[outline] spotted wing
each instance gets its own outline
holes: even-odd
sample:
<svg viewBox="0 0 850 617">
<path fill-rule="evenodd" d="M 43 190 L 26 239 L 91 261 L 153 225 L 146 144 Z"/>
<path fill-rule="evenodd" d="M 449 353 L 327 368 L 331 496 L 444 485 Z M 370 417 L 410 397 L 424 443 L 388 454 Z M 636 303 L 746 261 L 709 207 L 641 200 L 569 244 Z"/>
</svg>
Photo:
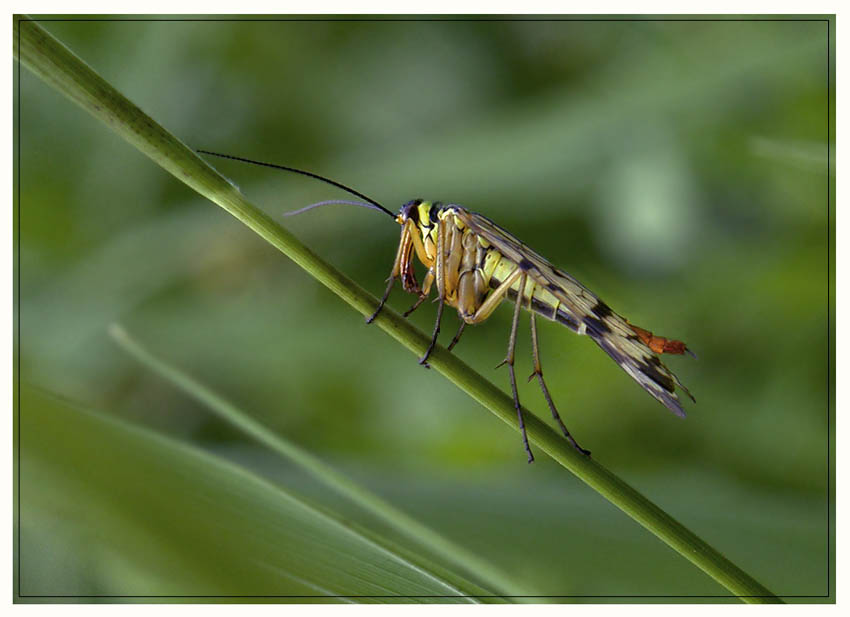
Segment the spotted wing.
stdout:
<svg viewBox="0 0 850 617">
<path fill-rule="evenodd" d="M 569 274 L 558 269 L 541 256 L 508 232 L 482 215 L 455 206 L 457 217 L 474 232 L 490 243 L 506 257 L 525 270 L 535 284 L 545 288 L 559 300 L 562 306 L 597 344 L 628 374 L 655 398 L 680 417 L 685 415 L 676 392 L 677 386 L 694 399 L 679 380 L 661 361 L 657 354 L 645 344 L 630 326 L 626 320 L 611 310 L 606 304 Z"/>
</svg>

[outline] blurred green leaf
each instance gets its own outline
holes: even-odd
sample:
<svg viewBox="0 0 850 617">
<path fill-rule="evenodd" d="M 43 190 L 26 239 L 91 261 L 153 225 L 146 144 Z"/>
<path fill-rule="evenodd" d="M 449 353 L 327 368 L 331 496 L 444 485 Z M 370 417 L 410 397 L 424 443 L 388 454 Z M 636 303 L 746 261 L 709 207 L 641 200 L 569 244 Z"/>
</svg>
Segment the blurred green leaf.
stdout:
<svg viewBox="0 0 850 617">
<path fill-rule="evenodd" d="M 428 565 L 386 541 L 230 463 L 148 431 L 70 406 L 29 387 L 21 393 L 21 519 L 23 524 L 20 550 L 21 596 L 260 596 L 301 601 L 313 596 L 342 596 L 342 600 L 388 600 L 395 598 L 475 601 L 461 596 L 489 594 L 448 571 Z M 57 534 L 44 537 L 38 531 L 43 527 L 55 528 Z"/>
<path fill-rule="evenodd" d="M 110 334 L 121 347 L 139 361 L 203 404 L 212 412 L 233 425 L 238 429 L 304 469 L 316 479 L 386 523 L 406 537 L 421 546 L 426 547 L 445 560 L 464 568 L 468 574 L 489 584 L 493 592 L 508 596 L 530 596 L 535 594 L 518 585 L 504 572 L 415 519 L 290 441 L 273 433 L 242 410 L 188 375 L 155 356 L 137 342 L 121 327 L 116 324 L 110 327 Z"/>
</svg>

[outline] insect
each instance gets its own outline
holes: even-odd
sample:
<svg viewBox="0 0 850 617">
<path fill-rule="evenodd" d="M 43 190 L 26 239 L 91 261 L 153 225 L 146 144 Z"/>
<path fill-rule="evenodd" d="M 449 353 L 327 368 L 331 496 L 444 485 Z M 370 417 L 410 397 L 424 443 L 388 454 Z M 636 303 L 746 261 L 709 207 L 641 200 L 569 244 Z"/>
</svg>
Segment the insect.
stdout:
<svg viewBox="0 0 850 617">
<path fill-rule="evenodd" d="M 544 380 L 540 359 L 536 315 L 561 323 L 579 335 L 587 335 L 647 392 L 677 415 L 685 416 L 676 391 L 680 389 L 696 402 L 689 391 L 661 361 L 659 355 L 692 353 L 682 341 L 665 338 L 630 323 L 569 274 L 557 268 L 514 236 L 486 217 L 457 205 L 416 199 L 406 202 L 396 215 L 376 201 L 353 189 L 317 174 L 289 167 L 200 150 L 202 153 L 297 173 L 328 183 L 366 201 L 332 199 L 312 204 L 287 214 L 292 215 L 331 203 L 366 207 L 386 213 L 401 226 L 401 237 L 385 291 L 375 311 L 366 321 L 370 324 L 382 310 L 396 282 L 400 281 L 404 290 L 419 297 L 403 316 L 410 316 L 436 289 L 437 315 L 429 346 L 419 362 L 425 366 L 438 340 L 442 315 L 446 305 L 456 309 L 461 323 L 447 350 L 453 349 L 467 325 L 481 323 L 505 300 L 513 301 L 514 307 L 506 357 L 499 366 L 508 365 L 513 401 L 529 463 L 535 460 L 527 437 L 517 389 L 515 370 L 515 351 L 519 319 L 523 309 L 530 313 L 533 367 L 529 381 L 536 377 L 551 413 L 564 435 L 580 453 L 591 454 L 579 445 L 562 421 Z M 428 269 L 421 284 L 417 280 L 414 269 L 414 256 Z"/>
</svg>

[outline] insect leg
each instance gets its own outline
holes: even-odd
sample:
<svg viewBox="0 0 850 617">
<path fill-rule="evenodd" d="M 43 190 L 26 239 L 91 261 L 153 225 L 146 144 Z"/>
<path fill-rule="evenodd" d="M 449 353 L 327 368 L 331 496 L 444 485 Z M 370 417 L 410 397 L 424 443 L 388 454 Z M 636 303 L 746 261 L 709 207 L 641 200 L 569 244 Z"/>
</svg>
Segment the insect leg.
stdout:
<svg viewBox="0 0 850 617">
<path fill-rule="evenodd" d="M 397 274 L 392 274 L 388 280 L 388 284 L 384 293 L 376 309 L 373 314 L 366 319 L 366 324 L 371 324 L 379 314 L 386 302 L 394 284 L 397 277 Z"/>
<path fill-rule="evenodd" d="M 482 322 L 487 319 L 506 296 L 513 285 L 520 277 L 522 273 L 521 269 L 516 268 L 497 288 L 491 291 L 485 300 L 478 308 L 473 315 L 464 317 L 464 319 L 467 323 L 474 324 Z"/>
<path fill-rule="evenodd" d="M 441 320 L 445 303 L 445 259 L 444 246 L 446 231 L 446 226 L 444 221 L 440 220 L 438 224 L 436 260 L 435 266 L 436 272 L 436 280 L 438 299 L 438 306 L 437 315 L 431 341 L 429 346 L 419 363 L 427 367 L 427 360 L 436 345 L 440 330 Z"/>
<path fill-rule="evenodd" d="M 403 226 L 401 233 L 401 237 L 392 269 L 390 275 L 386 289 L 376 309 L 372 315 L 366 319 L 366 323 L 372 323 L 384 306 L 393 287 L 396 280 L 400 275 L 404 260 L 409 260 L 411 255 L 410 248 L 411 245 L 410 232 L 407 226 Z"/>
<path fill-rule="evenodd" d="M 451 342 L 447 348 L 450 352 L 460 339 L 461 335 L 464 330 L 466 325 L 466 321 L 461 320 L 460 325 L 454 337 Z"/>
<path fill-rule="evenodd" d="M 506 358 L 500 365 L 508 364 L 514 405 L 517 412 L 518 418 L 523 444 L 528 456 L 528 463 L 534 462 L 534 458 L 529 445 L 517 389 L 514 363 L 516 339 L 519 317 L 522 306 L 522 296 L 520 295 L 517 299 L 515 306 Z M 525 288 L 527 277 L 526 271 L 521 271 L 519 286 L 520 294 Z"/>
<path fill-rule="evenodd" d="M 536 376 L 540 385 L 542 391 L 553 417 L 560 427 L 565 437 L 570 441 L 574 448 L 583 454 L 589 456 L 591 451 L 583 449 L 572 436 L 564 424 L 551 397 L 543 377 L 542 369 L 539 357 L 539 349 L 535 313 L 531 311 L 531 330 L 534 371 L 529 377 L 529 381 Z"/>
<path fill-rule="evenodd" d="M 415 302 L 411 307 L 404 312 L 402 316 L 406 318 L 411 314 L 426 300 L 428 295 L 422 294 Z"/>
<path fill-rule="evenodd" d="M 423 281 L 422 290 L 419 297 L 413 305 L 408 310 L 403 313 L 403 317 L 407 317 L 419 307 L 427 298 L 430 292 L 430 288 L 434 278 L 433 270 L 429 270 L 426 275 Z"/>
<path fill-rule="evenodd" d="M 496 288 L 490 292 L 487 298 L 476 311 L 474 315 L 464 318 L 464 322 L 474 324 L 486 320 L 504 298 L 515 283 L 519 280 L 518 290 L 526 289 L 527 273 L 518 267 Z M 507 356 L 497 367 L 507 363 L 509 367 L 514 405 L 517 412 L 523 443 L 528 456 L 528 463 L 533 462 L 534 458 L 529 445 L 526 432 L 517 390 L 514 366 L 516 335 L 521 307 L 521 300 L 518 300 L 515 305 Z M 455 337 L 459 339 L 459 332 Z"/>
</svg>

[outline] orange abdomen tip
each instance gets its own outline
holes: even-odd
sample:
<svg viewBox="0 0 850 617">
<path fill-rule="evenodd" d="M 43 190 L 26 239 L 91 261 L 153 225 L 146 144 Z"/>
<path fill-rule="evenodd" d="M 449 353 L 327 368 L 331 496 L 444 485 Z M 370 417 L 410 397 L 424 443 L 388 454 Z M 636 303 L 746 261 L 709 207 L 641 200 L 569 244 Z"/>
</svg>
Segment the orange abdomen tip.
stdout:
<svg viewBox="0 0 850 617">
<path fill-rule="evenodd" d="M 681 341 L 658 336 L 649 331 L 629 323 L 631 328 L 644 343 L 654 352 L 660 354 L 668 353 L 669 354 L 684 354 L 686 352 L 695 357 L 695 354 L 688 349 L 685 343 Z"/>
</svg>

